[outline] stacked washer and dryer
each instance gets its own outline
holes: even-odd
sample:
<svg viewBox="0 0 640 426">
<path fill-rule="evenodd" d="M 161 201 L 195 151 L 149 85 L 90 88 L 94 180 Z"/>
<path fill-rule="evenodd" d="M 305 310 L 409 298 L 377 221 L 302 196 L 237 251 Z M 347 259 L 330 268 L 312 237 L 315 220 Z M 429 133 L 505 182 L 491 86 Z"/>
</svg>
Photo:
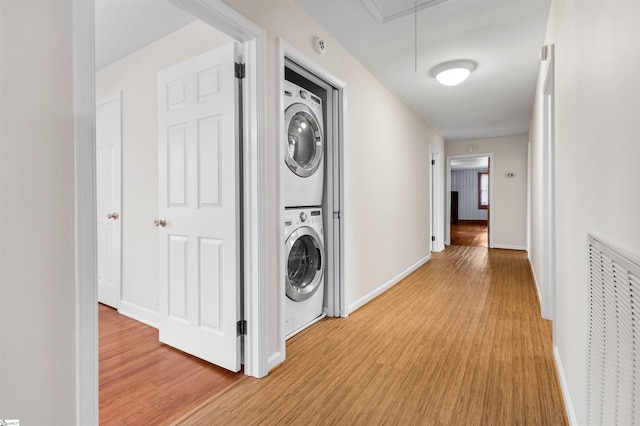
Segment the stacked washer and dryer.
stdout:
<svg viewBox="0 0 640 426">
<path fill-rule="evenodd" d="M 322 101 L 319 97 L 307 90 L 291 82 L 284 80 L 285 135 L 285 154 L 281 174 L 285 214 L 284 220 L 286 273 L 285 278 L 285 332 L 287 339 L 312 324 L 323 316 L 325 259 L 322 210 L 324 183 L 324 135 Z"/>
</svg>

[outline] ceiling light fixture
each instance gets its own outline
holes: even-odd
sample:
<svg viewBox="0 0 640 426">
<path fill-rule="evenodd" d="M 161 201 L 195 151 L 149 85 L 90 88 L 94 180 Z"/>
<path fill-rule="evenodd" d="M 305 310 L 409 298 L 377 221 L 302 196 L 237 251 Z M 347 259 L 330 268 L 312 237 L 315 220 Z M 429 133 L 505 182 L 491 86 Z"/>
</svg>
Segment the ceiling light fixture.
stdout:
<svg viewBox="0 0 640 426">
<path fill-rule="evenodd" d="M 430 74 L 442 84 L 448 86 L 454 86 L 459 84 L 466 80 L 470 73 L 477 68 L 477 63 L 470 60 L 454 60 L 437 65 L 431 69 Z"/>
</svg>

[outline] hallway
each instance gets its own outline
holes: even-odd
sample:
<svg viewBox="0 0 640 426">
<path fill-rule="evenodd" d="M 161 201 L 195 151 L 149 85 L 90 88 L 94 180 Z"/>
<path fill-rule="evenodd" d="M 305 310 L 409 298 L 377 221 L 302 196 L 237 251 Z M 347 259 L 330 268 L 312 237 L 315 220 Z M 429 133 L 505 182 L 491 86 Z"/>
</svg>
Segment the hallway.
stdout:
<svg viewBox="0 0 640 426">
<path fill-rule="evenodd" d="M 177 424 L 183 425 L 240 424 L 414 424 L 441 425 L 567 425 L 562 397 L 553 361 L 550 322 L 540 319 L 538 302 L 526 254 L 522 252 L 471 247 L 451 246 L 441 253 L 433 253 L 430 261 L 393 288 L 344 319 L 326 319 L 288 341 L 286 362 L 274 370 L 264 379 L 245 378 L 232 388 L 212 399 Z"/>
</svg>

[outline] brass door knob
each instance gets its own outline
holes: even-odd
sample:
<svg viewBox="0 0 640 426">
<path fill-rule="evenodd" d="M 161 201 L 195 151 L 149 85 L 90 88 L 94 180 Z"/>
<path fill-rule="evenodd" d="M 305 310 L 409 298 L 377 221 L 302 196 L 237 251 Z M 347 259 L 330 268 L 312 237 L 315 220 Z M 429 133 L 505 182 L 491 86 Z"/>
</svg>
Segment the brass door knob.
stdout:
<svg viewBox="0 0 640 426">
<path fill-rule="evenodd" d="M 166 219 L 164 218 L 159 218 L 161 219 L 154 220 L 154 224 L 157 228 L 159 226 L 161 227 L 165 227 L 166 225 Z"/>
<path fill-rule="evenodd" d="M 115 213 L 109 213 L 107 216 L 108 219 L 117 220 L 119 217 L 118 213 L 114 212 Z"/>
</svg>

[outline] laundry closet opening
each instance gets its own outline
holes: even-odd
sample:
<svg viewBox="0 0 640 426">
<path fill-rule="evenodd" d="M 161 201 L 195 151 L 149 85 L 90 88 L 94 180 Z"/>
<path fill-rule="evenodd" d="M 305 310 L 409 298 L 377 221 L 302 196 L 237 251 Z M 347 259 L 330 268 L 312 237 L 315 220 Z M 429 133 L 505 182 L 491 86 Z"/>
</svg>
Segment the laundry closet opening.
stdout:
<svg viewBox="0 0 640 426">
<path fill-rule="evenodd" d="M 285 353 L 285 341 L 314 324 L 325 316 L 347 316 L 343 285 L 342 238 L 342 172 L 341 161 L 342 149 L 343 83 L 321 70 L 302 55 L 281 41 L 282 52 L 281 99 L 281 120 L 282 124 L 279 166 L 280 183 L 279 190 L 281 252 L 280 273 L 281 354 Z"/>
</svg>

